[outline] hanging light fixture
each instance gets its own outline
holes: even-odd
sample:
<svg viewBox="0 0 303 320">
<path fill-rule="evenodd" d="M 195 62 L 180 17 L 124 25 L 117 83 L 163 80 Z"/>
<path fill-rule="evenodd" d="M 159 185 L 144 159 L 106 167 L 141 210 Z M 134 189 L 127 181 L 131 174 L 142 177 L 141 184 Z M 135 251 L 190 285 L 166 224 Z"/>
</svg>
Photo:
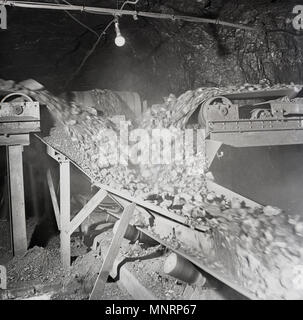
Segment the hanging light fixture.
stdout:
<svg viewBox="0 0 303 320">
<path fill-rule="evenodd" d="M 120 47 L 124 46 L 125 42 L 125 39 L 121 34 L 119 26 L 119 22 L 118 19 L 116 19 L 115 24 L 115 29 L 116 33 L 115 44 L 119 47 Z"/>
</svg>

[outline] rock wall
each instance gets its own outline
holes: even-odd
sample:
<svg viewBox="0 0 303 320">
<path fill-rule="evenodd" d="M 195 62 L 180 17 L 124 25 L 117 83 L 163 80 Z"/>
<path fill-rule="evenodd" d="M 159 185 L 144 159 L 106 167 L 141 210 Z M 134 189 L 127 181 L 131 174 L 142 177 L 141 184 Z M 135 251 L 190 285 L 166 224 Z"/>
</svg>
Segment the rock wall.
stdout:
<svg viewBox="0 0 303 320">
<path fill-rule="evenodd" d="M 122 48 L 117 48 L 114 44 L 114 28 L 111 27 L 83 68 L 77 75 L 72 76 L 86 54 L 96 40 L 96 35 L 83 28 L 68 16 L 65 12 L 12 8 L 8 9 L 8 31 L 0 30 L 0 78 L 13 79 L 17 81 L 31 77 L 45 84 L 48 88 L 57 92 L 68 90 L 88 90 L 96 87 L 117 90 L 136 91 L 152 103 L 160 100 L 171 92 L 177 94 L 201 86 L 223 86 L 248 82 L 257 82 L 265 78 L 271 83 L 301 83 L 303 73 L 302 60 L 303 32 L 295 31 L 291 23 L 293 7 L 298 4 L 297 0 L 284 1 L 274 0 L 251 1 L 247 0 L 195 0 L 183 1 L 179 0 L 155 1 L 140 0 L 135 9 L 156 12 L 182 14 L 213 18 L 255 26 L 259 29 L 254 32 L 213 25 L 140 18 L 137 22 L 130 17 L 121 17 L 120 22 L 121 31 L 126 39 L 126 45 Z M 80 20 L 88 25 L 99 34 L 112 17 L 90 15 L 85 13 L 72 13 Z M 116 7 L 118 1 L 87 1 L 87 5 L 106 6 Z"/>
</svg>

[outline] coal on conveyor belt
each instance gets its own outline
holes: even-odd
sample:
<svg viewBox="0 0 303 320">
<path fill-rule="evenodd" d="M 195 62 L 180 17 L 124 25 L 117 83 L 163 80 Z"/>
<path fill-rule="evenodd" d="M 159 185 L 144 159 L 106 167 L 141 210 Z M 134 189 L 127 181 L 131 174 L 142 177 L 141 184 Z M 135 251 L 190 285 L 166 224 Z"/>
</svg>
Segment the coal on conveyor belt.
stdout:
<svg viewBox="0 0 303 320">
<path fill-rule="evenodd" d="M 226 199 L 223 195 L 208 191 L 205 184 L 207 169 L 203 150 L 195 156 L 189 167 L 183 164 L 127 166 L 111 166 L 111 152 L 110 145 L 103 134 L 107 130 L 118 131 L 116 124 L 108 118 L 97 114 L 97 110 L 91 106 L 85 108 L 53 96 L 42 87 L 32 82 L 17 84 L 7 81 L 0 81 L 0 90 L 24 92 L 48 107 L 57 123 L 48 137 L 44 137 L 45 141 L 69 157 L 92 179 L 117 189 L 126 191 L 133 197 L 142 199 L 187 218 L 188 225 L 192 227 L 199 226 L 203 231 L 204 240 L 208 245 L 209 257 L 204 255 L 203 250 L 192 253 L 190 248 L 184 243 L 178 244 L 192 254 L 209 262 L 210 268 L 220 265 L 219 256 L 223 257 L 232 267 L 232 271 L 225 269 L 236 279 L 242 279 L 239 284 L 258 298 L 303 298 L 303 223 L 299 217 L 289 217 L 279 209 L 271 206 L 263 206 L 251 209 L 237 199 Z M 172 131 L 176 128 L 185 128 L 190 114 L 205 100 L 218 95 L 236 92 L 247 92 L 257 90 L 268 90 L 295 87 L 286 85 L 271 86 L 264 83 L 256 85 L 233 86 L 226 88 L 202 88 L 184 93 L 178 98 L 171 94 L 163 104 L 152 106 L 142 117 L 140 123 L 142 128 L 149 130 L 156 128 L 166 128 Z M 176 246 L 178 239 L 171 239 L 172 245 Z M 154 232 L 149 225 L 144 226 Z"/>
</svg>

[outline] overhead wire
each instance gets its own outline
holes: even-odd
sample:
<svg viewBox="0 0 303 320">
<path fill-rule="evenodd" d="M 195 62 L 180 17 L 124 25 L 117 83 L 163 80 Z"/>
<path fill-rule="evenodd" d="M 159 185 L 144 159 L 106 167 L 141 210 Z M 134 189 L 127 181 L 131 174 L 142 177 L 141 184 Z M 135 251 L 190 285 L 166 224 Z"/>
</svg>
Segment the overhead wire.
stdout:
<svg viewBox="0 0 303 320">
<path fill-rule="evenodd" d="M 83 27 L 90 31 L 92 33 L 98 38 L 99 36 L 99 34 L 94 30 L 79 20 L 73 15 L 68 11 L 66 10 L 63 11 L 72 19 Z M 69 5 L 72 5 L 67 1 L 65 0 L 61 0 L 65 3 Z M 54 1 L 59 4 L 60 3 L 56 0 Z"/>
<path fill-rule="evenodd" d="M 67 82 L 65 86 L 65 88 L 68 87 L 68 86 L 70 83 L 81 70 L 90 56 L 92 55 L 102 38 L 102 37 L 113 23 L 115 22 L 115 19 L 114 19 L 110 21 L 105 28 L 98 37 L 98 38 L 92 47 L 85 56 L 81 62 L 79 66 L 75 71 Z"/>
<path fill-rule="evenodd" d="M 114 18 L 108 23 L 104 29 L 100 34 L 98 37 L 98 38 L 92 47 L 85 56 L 81 62 L 79 66 L 75 71 L 70 78 L 66 83 L 65 88 L 67 88 L 70 83 L 75 77 L 82 69 L 88 59 L 93 53 L 100 42 L 103 36 L 113 23 L 115 23 L 117 18 L 115 15 Z M 126 0 L 122 5 L 119 10 L 122 10 L 126 4 L 137 4 L 139 0 L 131 1 Z M 65 1 L 67 0 L 62 0 Z"/>
</svg>

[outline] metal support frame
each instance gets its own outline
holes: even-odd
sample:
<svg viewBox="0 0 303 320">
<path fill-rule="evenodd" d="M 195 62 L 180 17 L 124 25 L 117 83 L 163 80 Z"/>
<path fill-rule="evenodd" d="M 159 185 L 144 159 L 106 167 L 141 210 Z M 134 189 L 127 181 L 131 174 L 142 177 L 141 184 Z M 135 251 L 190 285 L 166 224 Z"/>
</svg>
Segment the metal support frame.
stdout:
<svg viewBox="0 0 303 320">
<path fill-rule="evenodd" d="M 286 130 L 276 131 L 273 130 L 261 132 L 262 131 L 250 132 L 215 132 L 210 134 L 210 139 L 215 141 L 219 141 L 223 144 L 229 145 L 235 147 L 253 147 L 290 145 L 299 144 L 303 144 L 303 130 Z"/>
<path fill-rule="evenodd" d="M 302 116 L 303 104 L 299 102 L 285 102 L 270 100 L 287 96 L 290 99 L 294 98 L 302 91 L 302 87 L 295 87 L 286 89 L 237 93 L 214 97 L 206 101 L 201 107 L 199 116 L 206 125 L 206 131 L 211 143 L 219 143 L 229 145 L 235 147 L 248 147 L 265 146 L 284 145 L 303 144 L 303 118 Z M 270 109 L 266 108 L 271 114 L 267 117 L 240 116 L 240 110 L 244 110 L 247 113 L 256 110 L 262 110 L 262 106 L 270 106 Z M 246 101 L 251 99 L 261 99 L 265 101 L 249 105 Z M 237 102 L 233 104 L 231 100 L 244 100 L 243 106 Z M 218 98 L 222 104 L 214 105 Z M 222 110 L 226 110 L 226 115 Z"/>
<path fill-rule="evenodd" d="M 205 149 L 207 162 L 209 167 L 210 167 L 215 158 L 218 154 L 218 152 L 223 143 L 219 141 L 211 140 L 207 139 L 206 141 L 205 139 Z"/>
</svg>

